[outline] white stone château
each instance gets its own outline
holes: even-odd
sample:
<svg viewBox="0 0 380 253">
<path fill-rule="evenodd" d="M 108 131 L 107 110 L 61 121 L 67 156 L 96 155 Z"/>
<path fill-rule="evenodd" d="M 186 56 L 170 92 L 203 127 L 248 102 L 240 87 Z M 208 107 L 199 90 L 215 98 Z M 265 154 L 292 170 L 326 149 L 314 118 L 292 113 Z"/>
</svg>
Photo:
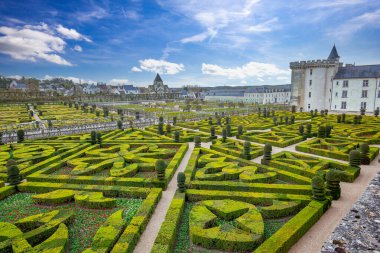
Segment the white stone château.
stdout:
<svg viewBox="0 0 380 253">
<path fill-rule="evenodd" d="M 291 87 L 289 83 L 284 85 L 272 85 L 250 86 L 241 86 L 235 87 L 227 86 L 223 86 L 208 88 L 207 91 L 202 94 L 206 100 L 211 101 L 220 101 L 241 102 L 261 104 L 289 104 L 291 92 Z"/>
<path fill-rule="evenodd" d="M 380 106 L 380 65 L 369 65 L 357 66 L 350 64 L 343 65 L 340 61 L 340 57 L 334 44 L 329 56 L 326 60 L 318 60 L 291 62 L 290 67 L 292 71 L 291 80 L 292 90 L 290 103 L 302 108 L 307 111 L 315 109 L 326 109 L 345 112 L 356 112 L 363 108 L 368 112 L 372 112 Z"/>
</svg>

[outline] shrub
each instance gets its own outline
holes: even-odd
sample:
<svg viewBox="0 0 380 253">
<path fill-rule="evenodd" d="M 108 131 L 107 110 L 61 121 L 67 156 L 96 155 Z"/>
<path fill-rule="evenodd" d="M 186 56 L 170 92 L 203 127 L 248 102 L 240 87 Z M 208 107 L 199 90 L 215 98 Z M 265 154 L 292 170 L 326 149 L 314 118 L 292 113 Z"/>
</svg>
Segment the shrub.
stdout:
<svg viewBox="0 0 380 253">
<path fill-rule="evenodd" d="M 272 154 L 271 156 L 272 150 L 272 146 L 269 144 L 265 144 L 264 149 L 263 164 L 269 164 L 269 163 L 272 158 Z"/>
<path fill-rule="evenodd" d="M 210 129 L 210 133 L 211 139 L 216 139 L 217 137 L 215 134 L 215 128 L 213 125 Z"/>
<path fill-rule="evenodd" d="M 324 126 L 319 126 L 318 133 L 318 138 L 326 138 L 326 127 Z"/>
<path fill-rule="evenodd" d="M 158 159 L 155 164 L 155 169 L 157 173 L 157 178 L 161 181 L 163 181 L 165 178 L 165 171 L 167 166 L 165 161 L 160 159 Z"/>
<path fill-rule="evenodd" d="M 25 138 L 25 134 L 24 130 L 20 129 L 21 130 L 17 130 L 17 142 L 19 143 L 23 142 Z"/>
<path fill-rule="evenodd" d="M 307 123 L 306 126 L 306 130 L 307 136 L 308 138 L 312 137 L 312 125 L 309 123 Z"/>
<path fill-rule="evenodd" d="M 211 125 L 213 124 L 212 119 L 212 117 L 209 117 L 209 119 L 208 124 Z"/>
<path fill-rule="evenodd" d="M 160 121 L 158 125 L 158 134 L 163 135 L 164 133 L 163 126 L 163 122 Z"/>
<path fill-rule="evenodd" d="M 223 128 L 222 133 L 222 142 L 225 143 L 226 141 L 227 136 L 227 132 L 225 128 Z"/>
<path fill-rule="evenodd" d="M 174 140 L 175 142 L 179 142 L 180 140 L 180 133 L 178 130 L 174 132 Z"/>
<path fill-rule="evenodd" d="M 94 145 L 96 144 L 96 135 L 97 137 L 96 131 L 91 131 L 91 144 Z"/>
<path fill-rule="evenodd" d="M 177 117 L 175 115 L 173 118 L 173 125 L 175 126 L 177 122 Z"/>
<path fill-rule="evenodd" d="M 285 125 L 288 125 L 289 121 L 289 120 L 288 116 L 285 116 Z"/>
<path fill-rule="evenodd" d="M 323 201 L 326 199 L 325 194 L 325 184 L 323 179 L 319 176 L 314 176 L 312 179 L 312 199 L 319 201 Z"/>
<path fill-rule="evenodd" d="M 228 117 L 226 117 L 226 123 L 225 121 L 226 125 L 228 125 L 230 124 L 230 118 Z"/>
<path fill-rule="evenodd" d="M 53 125 L 51 120 L 48 120 L 48 127 L 50 130 L 53 126 Z"/>
<path fill-rule="evenodd" d="M 366 111 L 366 109 L 365 108 L 361 108 L 360 110 L 360 114 L 364 116 Z"/>
<path fill-rule="evenodd" d="M 341 174 L 344 172 L 334 169 L 330 169 L 326 174 L 326 178 L 327 184 L 326 182 L 327 189 L 330 193 L 331 197 L 332 195 L 333 200 L 337 200 L 340 198 L 341 192 L 340 184 L 341 178 Z"/>
<path fill-rule="evenodd" d="M 374 112 L 374 116 L 377 117 L 379 116 L 379 112 L 380 112 L 379 108 L 376 108 Z"/>
<path fill-rule="evenodd" d="M 329 115 L 328 114 L 328 109 L 325 109 L 324 112 L 325 116 Z"/>
<path fill-rule="evenodd" d="M 310 116 L 312 117 L 316 116 L 314 114 L 314 111 L 312 109 L 310 112 Z"/>
<path fill-rule="evenodd" d="M 166 126 L 166 131 L 167 133 L 171 133 L 171 125 L 168 123 Z"/>
<path fill-rule="evenodd" d="M 341 117 L 342 119 L 341 115 L 337 115 L 337 123 L 341 123 Z"/>
<path fill-rule="evenodd" d="M 304 134 L 304 127 L 305 126 L 301 125 L 299 127 L 299 133 L 302 137 Z"/>
<path fill-rule="evenodd" d="M 13 154 L 11 151 L 10 155 L 10 159 L 7 161 L 6 165 L 7 169 L 8 183 L 11 185 L 18 185 L 21 181 L 21 177 L 19 169 L 17 165 L 17 163 L 13 158 Z"/>
<path fill-rule="evenodd" d="M 102 134 L 99 132 L 97 132 L 96 135 L 96 140 L 97 144 L 101 145 L 102 143 Z"/>
<path fill-rule="evenodd" d="M 117 125 L 118 129 L 123 129 L 123 126 L 122 121 L 118 120 L 120 121 L 117 121 Z"/>
<path fill-rule="evenodd" d="M 295 122 L 295 116 L 293 115 L 291 115 L 290 120 L 290 124 L 294 124 Z"/>
<path fill-rule="evenodd" d="M 277 117 L 275 117 L 277 116 L 273 117 L 273 123 L 276 127 L 277 123 Z"/>
<path fill-rule="evenodd" d="M 231 125 L 227 124 L 229 125 L 226 125 L 226 133 L 228 137 L 231 137 Z"/>
<path fill-rule="evenodd" d="M 361 155 L 359 151 L 357 150 L 351 150 L 349 154 L 349 165 L 355 167 L 360 167 L 361 161 Z"/>
<path fill-rule="evenodd" d="M 342 122 L 345 123 L 346 114 L 344 112 L 342 115 Z"/>
<path fill-rule="evenodd" d="M 280 116 L 280 123 L 278 124 L 282 125 L 283 123 L 283 116 Z"/>
<path fill-rule="evenodd" d="M 201 146 L 201 140 L 200 136 L 196 135 L 198 136 L 194 136 L 195 149 L 196 148 L 200 148 Z"/>
<path fill-rule="evenodd" d="M 244 159 L 251 160 L 251 143 L 249 141 L 245 141 L 244 144 Z"/>
<path fill-rule="evenodd" d="M 292 105 L 291 110 L 292 113 L 295 113 L 296 111 L 296 106 L 294 105 Z"/>
<path fill-rule="evenodd" d="M 239 136 L 243 135 L 243 126 L 241 125 L 239 125 L 237 131 L 238 132 L 237 135 Z"/>
<path fill-rule="evenodd" d="M 140 119 L 140 114 L 137 110 L 135 113 L 135 119 L 138 120 Z"/>
<path fill-rule="evenodd" d="M 370 163 L 369 153 L 370 149 L 368 144 L 367 143 L 363 143 L 360 145 L 361 157 L 361 164 L 365 165 L 369 165 Z"/>
<path fill-rule="evenodd" d="M 333 127 L 329 125 L 327 126 L 326 127 L 326 135 L 325 133 L 326 138 L 331 138 L 331 131 Z"/>
<path fill-rule="evenodd" d="M 185 184 L 186 178 L 186 177 L 184 173 L 185 172 L 179 172 L 177 176 L 177 183 L 179 191 L 180 192 L 182 193 L 185 192 L 186 188 Z"/>
</svg>

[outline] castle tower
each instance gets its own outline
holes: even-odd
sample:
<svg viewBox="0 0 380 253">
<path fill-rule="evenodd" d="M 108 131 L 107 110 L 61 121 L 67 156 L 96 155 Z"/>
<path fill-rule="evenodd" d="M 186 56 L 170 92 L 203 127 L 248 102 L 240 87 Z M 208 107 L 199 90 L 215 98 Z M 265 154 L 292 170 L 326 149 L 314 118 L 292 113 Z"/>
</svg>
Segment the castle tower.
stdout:
<svg viewBox="0 0 380 253">
<path fill-rule="evenodd" d="M 327 59 L 325 60 L 299 61 L 290 63 L 290 67 L 292 71 L 291 78 L 292 91 L 290 104 L 299 107 L 302 107 L 306 111 L 317 109 L 319 110 L 324 109 L 331 109 L 331 97 L 332 81 L 340 65 L 339 61 L 340 57 L 334 45 Z"/>
</svg>

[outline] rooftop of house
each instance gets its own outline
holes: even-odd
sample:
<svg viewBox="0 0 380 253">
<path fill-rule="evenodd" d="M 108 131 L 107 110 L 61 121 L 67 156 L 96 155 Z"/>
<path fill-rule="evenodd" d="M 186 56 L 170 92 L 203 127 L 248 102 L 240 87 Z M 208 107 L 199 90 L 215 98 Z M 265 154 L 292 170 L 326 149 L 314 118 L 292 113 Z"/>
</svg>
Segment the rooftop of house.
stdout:
<svg viewBox="0 0 380 253">
<path fill-rule="evenodd" d="M 338 71 L 335 76 L 334 79 L 341 79 L 362 78 L 380 78 L 380 64 L 376 64 L 378 65 L 364 65 L 358 66 L 350 65 L 342 67 L 339 67 Z"/>
</svg>

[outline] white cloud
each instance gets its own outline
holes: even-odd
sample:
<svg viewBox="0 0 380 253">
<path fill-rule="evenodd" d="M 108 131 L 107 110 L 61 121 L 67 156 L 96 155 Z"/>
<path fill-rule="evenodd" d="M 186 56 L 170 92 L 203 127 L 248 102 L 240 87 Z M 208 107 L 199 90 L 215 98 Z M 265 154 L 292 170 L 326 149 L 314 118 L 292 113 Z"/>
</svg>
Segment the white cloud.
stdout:
<svg viewBox="0 0 380 253">
<path fill-rule="evenodd" d="M 289 76 L 280 76 L 276 77 L 277 80 L 282 81 L 290 81 Z"/>
<path fill-rule="evenodd" d="M 211 64 L 202 63 L 202 73 L 215 76 L 223 76 L 229 79 L 244 79 L 248 77 L 255 77 L 259 80 L 264 77 L 284 75 L 289 75 L 291 71 L 282 69 L 273 64 L 264 63 L 256 62 L 249 62 L 241 67 L 229 68 L 225 68 L 217 65 Z"/>
<path fill-rule="evenodd" d="M 139 68 L 135 66 L 134 65 L 131 69 L 132 72 L 141 72 L 143 71 Z"/>
<path fill-rule="evenodd" d="M 73 82 L 78 84 L 82 83 L 97 84 L 97 82 L 96 81 L 84 79 L 76 77 L 72 77 L 68 76 L 69 77 L 61 76 L 54 76 L 46 75 L 41 79 L 46 80 L 50 80 L 56 78 L 61 78 L 73 81 Z"/>
<path fill-rule="evenodd" d="M 362 4 L 367 2 L 367 0 L 333 0 L 335 1 L 327 0 L 321 0 L 319 1 L 315 1 L 309 2 L 307 3 L 308 7 L 308 9 L 318 9 L 337 8 L 346 8 L 346 7 L 355 5 Z"/>
<path fill-rule="evenodd" d="M 78 12 L 73 15 L 78 21 L 85 22 L 89 22 L 96 19 L 102 19 L 108 16 L 109 14 L 106 9 L 103 8 L 99 6 L 92 6 L 92 9 L 89 11 Z"/>
<path fill-rule="evenodd" d="M 63 58 L 60 54 L 66 53 L 64 50 L 67 44 L 64 39 L 84 40 L 88 42 L 92 42 L 87 37 L 79 33 L 74 29 L 65 28 L 61 24 L 53 28 L 45 23 L 41 23 L 37 25 L 27 25 L 16 27 L 0 26 L 0 53 L 10 55 L 13 59 L 30 61 L 35 62 L 40 59 L 46 60 L 46 61 L 61 65 L 72 66 L 73 64 Z M 77 44 L 73 49 L 73 50 L 81 52 L 82 48 Z"/>
<path fill-rule="evenodd" d="M 378 9 L 372 12 L 367 12 L 353 18 L 343 23 L 342 25 L 335 27 L 335 29 L 328 32 L 328 35 L 332 36 L 341 40 L 345 40 L 350 36 L 362 29 L 369 26 L 379 26 L 380 20 L 380 9 Z"/>
<path fill-rule="evenodd" d="M 114 85 L 123 85 L 127 83 L 128 83 L 129 80 L 127 79 L 111 79 L 109 82 L 109 84 Z"/>
<path fill-rule="evenodd" d="M 278 27 L 274 25 L 278 18 L 273 18 L 268 20 L 257 18 L 258 14 L 253 12 L 261 0 L 223 0 L 219 1 L 211 0 L 196 1 L 180 0 L 158 0 L 158 3 L 164 8 L 175 13 L 182 15 L 198 23 L 203 27 L 204 31 L 194 35 L 186 37 L 180 40 L 183 43 L 196 42 L 194 43 L 202 42 L 209 38 L 213 39 L 217 37 L 223 39 L 229 36 L 236 36 L 240 37 L 245 36 L 250 33 L 258 33 L 269 32 Z"/>
<path fill-rule="evenodd" d="M 240 83 L 243 84 L 247 84 L 247 81 L 245 80 L 241 80 Z"/>
<path fill-rule="evenodd" d="M 264 82 L 264 79 L 259 77 L 260 78 L 257 78 L 258 81 L 263 82 Z"/>
<path fill-rule="evenodd" d="M 217 31 L 210 29 L 208 31 L 195 35 L 181 39 L 181 42 L 184 43 L 201 42 L 207 39 L 208 38 L 212 39 L 212 38 L 216 36 L 217 32 Z"/>
<path fill-rule="evenodd" d="M 7 78 L 15 79 L 18 80 L 22 79 L 22 76 L 18 75 L 10 75 L 12 76 L 7 76 Z"/>
<path fill-rule="evenodd" d="M 270 32 L 275 28 L 275 24 L 276 24 L 278 20 L 279 19 L 275 17 L 262 23 L 257 24 L 252 26 L 249 26 L 247 29 L 248 32 L 257 33 Z"/>
<path fill-rule="evenodd" d="M 75 45 L 73 49 L 74 51 L 81 52 L 83 51 L 82 47 L 79 45 Z"/>
<path fill-rule="evenodd" d="M 88 42 L 92 42 L 90 39 L 76 31 L 75 29 L 72 29 L 64 27 L 60 24 L 56 26 L 56 31 L 60 34 L 64 36 L 66 38 L 76 40 L 84 40 Z"/>
<path fill-rule="evenodd" d="M 143 70 L 156 73 L 167 74 L 171 75 L 176 74 L 182 71 L 184 71 L 184 65 L 170 62 L 162 60 L 150 59 L 139 60 L 140 64 L 140 69 Z"/>
<path fill-rule="evenodd" d="M 139 13 L 135 10 L 126 10 L 123 8 L 122 7 L 122 12 L 125 18 L 133 20 L 139 20 L 140 18 L 140 17 Z"/>
<path fill-rule="evenodd" d="M 0 34 L 5 35 L 0 37 L 0 52 L 9 55 L 13 58 L 19 60 L 26 60 L 35 62 L 38 59 L 43 59 L 47 61 L 61 65 L 72 66 L 72 64 L 57 54 L 59 53 L 63 53 L 66 45 L 65 41 L 59 37 L 50 33 L 49 27 L 45 24 L 40 24 L 42 25 L 34 26 L 28 25 L 21 28 L 13 28 L 4 26 L 0 27 Z"/>
</svg>

